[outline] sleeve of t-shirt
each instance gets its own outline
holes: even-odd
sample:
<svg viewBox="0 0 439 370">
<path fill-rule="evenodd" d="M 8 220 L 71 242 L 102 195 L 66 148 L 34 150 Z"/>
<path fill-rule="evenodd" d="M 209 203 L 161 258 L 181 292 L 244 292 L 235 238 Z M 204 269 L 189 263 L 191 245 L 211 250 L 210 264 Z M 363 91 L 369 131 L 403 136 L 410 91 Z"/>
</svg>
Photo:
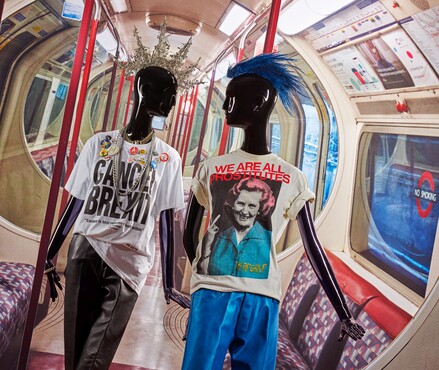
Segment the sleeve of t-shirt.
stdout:
<svg viewBox="0 0 439 370">
<path fill-rule="evenodd" d="M 65 189 L 74 197 L 82 200 L 86 200 L 87 191 L 89 183 L 91 176 L 91 167 L 93 163 L 94 150 L 93 139 L 94 138 L 90 138 L 86 143 L 83 148 L 75 165 L 65 185 Z"/>
<path fill-rule="evenodd" d="M 290 219 L 295 219 L 300 211 L 307 201 L 313 202 L 315 198 L 314 193 L 309 189 L 306 176 L 304 173 L 300 172 L 298 174 L 298 180 L 296 184 L 297 190 L 289 198 L 284 209 L 284 215 Z"/>
<path fill-rule="evenodd" d="M 199 204 L 207 209 L 209 205 L 208 192 L 207 188 L 208 182 L 208 175 L 206 166 L 204 161 L 200 165 L 191 183 L 191 189 Z"/>
<path fill-rule="evenodd" d="M 181 159 L 177 151 L 173 150 L 171 154 L 170 159 L 165 165 L 166 167 L 164 173 L 159 189 L 156 200 L 158 203 L 160 212 L 164 210 L 171 209 L 176 211 L 185 208 L 183 187 L 182 168 Z"/>
</svg>

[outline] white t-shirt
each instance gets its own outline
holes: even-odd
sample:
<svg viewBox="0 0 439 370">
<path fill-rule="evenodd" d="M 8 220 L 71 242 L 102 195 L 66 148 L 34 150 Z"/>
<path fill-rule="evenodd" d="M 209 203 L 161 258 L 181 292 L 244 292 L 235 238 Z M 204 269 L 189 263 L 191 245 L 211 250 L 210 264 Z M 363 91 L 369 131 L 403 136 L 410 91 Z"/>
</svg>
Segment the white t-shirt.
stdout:
<svg viewBox="0 0 439 370">
<path fill-rule="evenodd" d="M 129 212 L 124 212 L 117 206 L 112 167 L 114 155 L 109 155 L 111 143 L 115 141 L 118 131 L 96 134 L 87 141 L 65 187 L 72 196 L 85 201 L 75 224 L 74 233 L 85 235 L 90 243 L 103 260 L 125 281 L 139 294 L 154 261 L 155 251 L 155 235 L 156 221 L 161 211 L 169 209 L 179 210 L 184 207 L 181 160 L 176 150 L 158 138 L 155 139 L 155 147 L 152 159 L 157 165 L 155 171 L 150 171 L 149 180 L 136 206 Z M 145 159 L 151 144 L 136 145 L 124 141 L 121 152 L 119 189 L 124 190 L 132 188 L 142 169 L 141 160 Z M 130 196 L 118 195 L 123 208 L 127 209 L 127 201 L 131 204 L 138 193 L 138 184 Z M 151 179 L 154 180 L 151 188 Z"/>
<path fill-rule="evenodd" d="M 281 285 L 276 256 L 276 246 L 290 218 L 294 220 L 306 201 L 314 201 L 314 193 L 308 188 L 306 176 L 297 168 L 273 154 L 257 156 L 240 149 L 225 155 L 208 159 L 201 164 L 192 183 L 192 190 L 199 203 L 210 211 L 210 226 L 197 248 L 195 260 L 192 265 L 191 292 L 204 288 L 227 292 L 234 291 L 250 292 L 281 300 Z"/>
</svg>

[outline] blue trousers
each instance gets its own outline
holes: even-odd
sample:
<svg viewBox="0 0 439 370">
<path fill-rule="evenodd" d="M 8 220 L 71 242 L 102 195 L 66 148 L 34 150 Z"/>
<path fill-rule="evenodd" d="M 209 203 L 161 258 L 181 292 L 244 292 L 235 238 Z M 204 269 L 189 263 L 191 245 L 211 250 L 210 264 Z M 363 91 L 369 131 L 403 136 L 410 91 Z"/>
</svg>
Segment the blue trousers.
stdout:
<svg viewBox="0 0 439 370">
<path fill-rule="evenodd" d="M 278 310 L 279 302 L 275 299 L 255 294 L 239 292 L 230 292 L 226 293 L 205 289 L 201 289 L 192 294 L 185 351 L 182 367 L 183 370 L 221 370 L 228 349 L 230 353 L 232 369 L 270 370 L 275 369 L 278 331 Z"/>
</svg>

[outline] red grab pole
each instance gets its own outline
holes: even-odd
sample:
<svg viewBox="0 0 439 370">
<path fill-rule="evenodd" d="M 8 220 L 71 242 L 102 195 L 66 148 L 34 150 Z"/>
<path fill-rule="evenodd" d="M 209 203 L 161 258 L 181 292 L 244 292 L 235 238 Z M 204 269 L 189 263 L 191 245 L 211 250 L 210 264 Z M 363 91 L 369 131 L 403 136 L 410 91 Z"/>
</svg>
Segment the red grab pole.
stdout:
<svg viewBox="0 0 439 370">
<path fill-rule="evenodd" d="M 130 76 L 128 79 L 130 82 L 129 90 L 126 107 L 125 112 L 124 120 L 123 123 L 123 127 L 127 126 L 126 125 L 127 120 L 129 111 L 130 103 L 133 90 L 134 80 L 134 76 Z"/>
<path fill-rule="evenodd" d="M 77 105 L 74 127 L 71 140 L 65 179 L 66 183 L 74 166 L 75 159 L 75 155 L 77 147 L 80 130 L 83 114 L 87 92 L 88 83 L 90 74 L 94 51 L 94 47 L 95 43 L 98 26 L 100 15 L 100 8 L 96 13 L 91 25 L 85 65 L 81 83 L 80 93 Z M 61 216 L 67 203 L 69 193 L 64 188 L 59 209 L 59 218 Z"/>
<path fill-rule="evenodd" d="M 281 0 L 272 0 L 268 25 L 264 46 L 263 53 L 272 53 L 274 45 L 275 38 L 277 27 L 280 10 L 281 4 Z"/>
<path fill-rule="evenodd" d="M 181 140 L 182 131 L 183 127 L 184 115 L 185 112 L 188 99 L 188 92 L 186 91 L 184 98 L 184 103 L 180 121 L 179 126 L 179 131 L 177 140 L 176 144 L 176 148 L 179 152 L 181 156 L 182 155 Z"/>
<path fill-rule="evenodd" d="M 28 313 L 25 324 L 18 366 L 19 370 L 26 370 L 33 329 L 37 310 L 40 291 L 51 233 L 56 207 L 63 167 L 67 148 L 79 83 L 88 33 L 92 16 L 93 4 L 93 0 L 86 0 L 79 32 L 77 45 L 73 64 L 71 77 L 61 129 L 52 180 L 50 188 L 44 223 L 41 236 L 40 245 L 38 253 Z"/>
<path fill-rule="evenodd" d="M 202 126 L 201 126 L 199 142 L 195 159 L 194 168 L 192 177 L 195 177 L 196 172 L 198 168 L 200 161 L 201 153 L 203 145 L 204 136 L 206 128 L 210 105 L 213 92 L 213 88 L 215 83 L 215 76 L 217 64 L 224 54 L 224 51 L 217 59 L 214 64 L 212 71 L 210 83 L 207 96 L 206 101 L 203 119 Z"/>
<path fill-rule="evenodd" d="M 185 133 L 186 139 L 185 144 L 183 148 L 183 153 L 184 153 L 182 161 L 182 169 L 184 172 L 184 168 L 188 150 L 190 142 L 190 138 L 192 130 L 196 104 L 197 100 L 198 92 L 199 85 L 197 84 L 195 88 L 195 92 L 193 94 L 191 102 L 191 107 L 189 119 L 189 124 L 186 130 L 186 135 Z"/>
<path fill-rule="evenodd" d="M 121 72 L 118 89 L 115 108 L 113 118 L 112 126 L 112 130 L 116 130 L 117 118 L 119 110 L 120 100 L 124 82 L 125 76 L 125 69 L 122 69 Z"/>
<path fill-rule="evenodd" d="M 176 137 L 176 134 L 179 127 L 180 115 L 183 99 L 183 95 L 180 95 L 178 107 L 175 122 L 174 127 L 171 144 L 170 145 L 175 148 L 174 146 Z"/>
<path fill-rule="evenodd" d="M 189 104 L 188 111 L 186 117 L 186 123 L 184 127 L 183 140 L 182 138 L 181 145 L 181 155 L 183 159 L 184 157 L 184 152 L 186 145 L 186 143 L 188 140 L 187 136 L 189 135 L 188 128 L 189 130 L 189 124 L 193 103 L 193 99 L 195 91 L 194 87 L 192 87 L 190 96 L 189 100 Z"/>
<path fill-rule="evenodd" d="M 111 76 L 110 81 L 107 98 L 105 112 L 104 111 L 104 116 L 102 128 L 102 132 L 108 131 L 107 130 L 107 123 L 111 104 L 112 100 L 112 96 L 114 87 L 115 79 L 117 71 L 117 65 L 115 61 L 113 64 Z"/>
</svg>

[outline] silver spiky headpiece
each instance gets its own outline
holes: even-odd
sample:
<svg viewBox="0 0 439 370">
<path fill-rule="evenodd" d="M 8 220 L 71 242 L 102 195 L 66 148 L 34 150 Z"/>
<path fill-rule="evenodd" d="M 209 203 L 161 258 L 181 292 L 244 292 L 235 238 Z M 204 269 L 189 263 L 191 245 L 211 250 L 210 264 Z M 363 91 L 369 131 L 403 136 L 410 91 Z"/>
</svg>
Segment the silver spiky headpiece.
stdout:
<svg viewBox="0 0 439 370">
<path fill-rule="evenodd" d="M 151 53 L 148 48 L 143 45 L 142 41 L 137 28 L 135 26 L 133 33 L 137 43 L 137 47 L 134 52 L 130 57 L 128 62 L 118 61 L 119 66 L 125 68 L 127 74 L 134 74 L 142 68 L 153 66 L 161 67 L 171 72 L 176 77 L 179 88 L 186 89 L 192 87 L 195 83 L 193 73 L 197 66 L 192 64 L 188 66 L 185 63 L 189 49 L 192 43 L 192 37 L 174 53 L 170 53 L 170 45 L 166 33 L 166 19 L 160 27 L 160 32 L 158 36 L 158 42 Z"/>
</svg>

